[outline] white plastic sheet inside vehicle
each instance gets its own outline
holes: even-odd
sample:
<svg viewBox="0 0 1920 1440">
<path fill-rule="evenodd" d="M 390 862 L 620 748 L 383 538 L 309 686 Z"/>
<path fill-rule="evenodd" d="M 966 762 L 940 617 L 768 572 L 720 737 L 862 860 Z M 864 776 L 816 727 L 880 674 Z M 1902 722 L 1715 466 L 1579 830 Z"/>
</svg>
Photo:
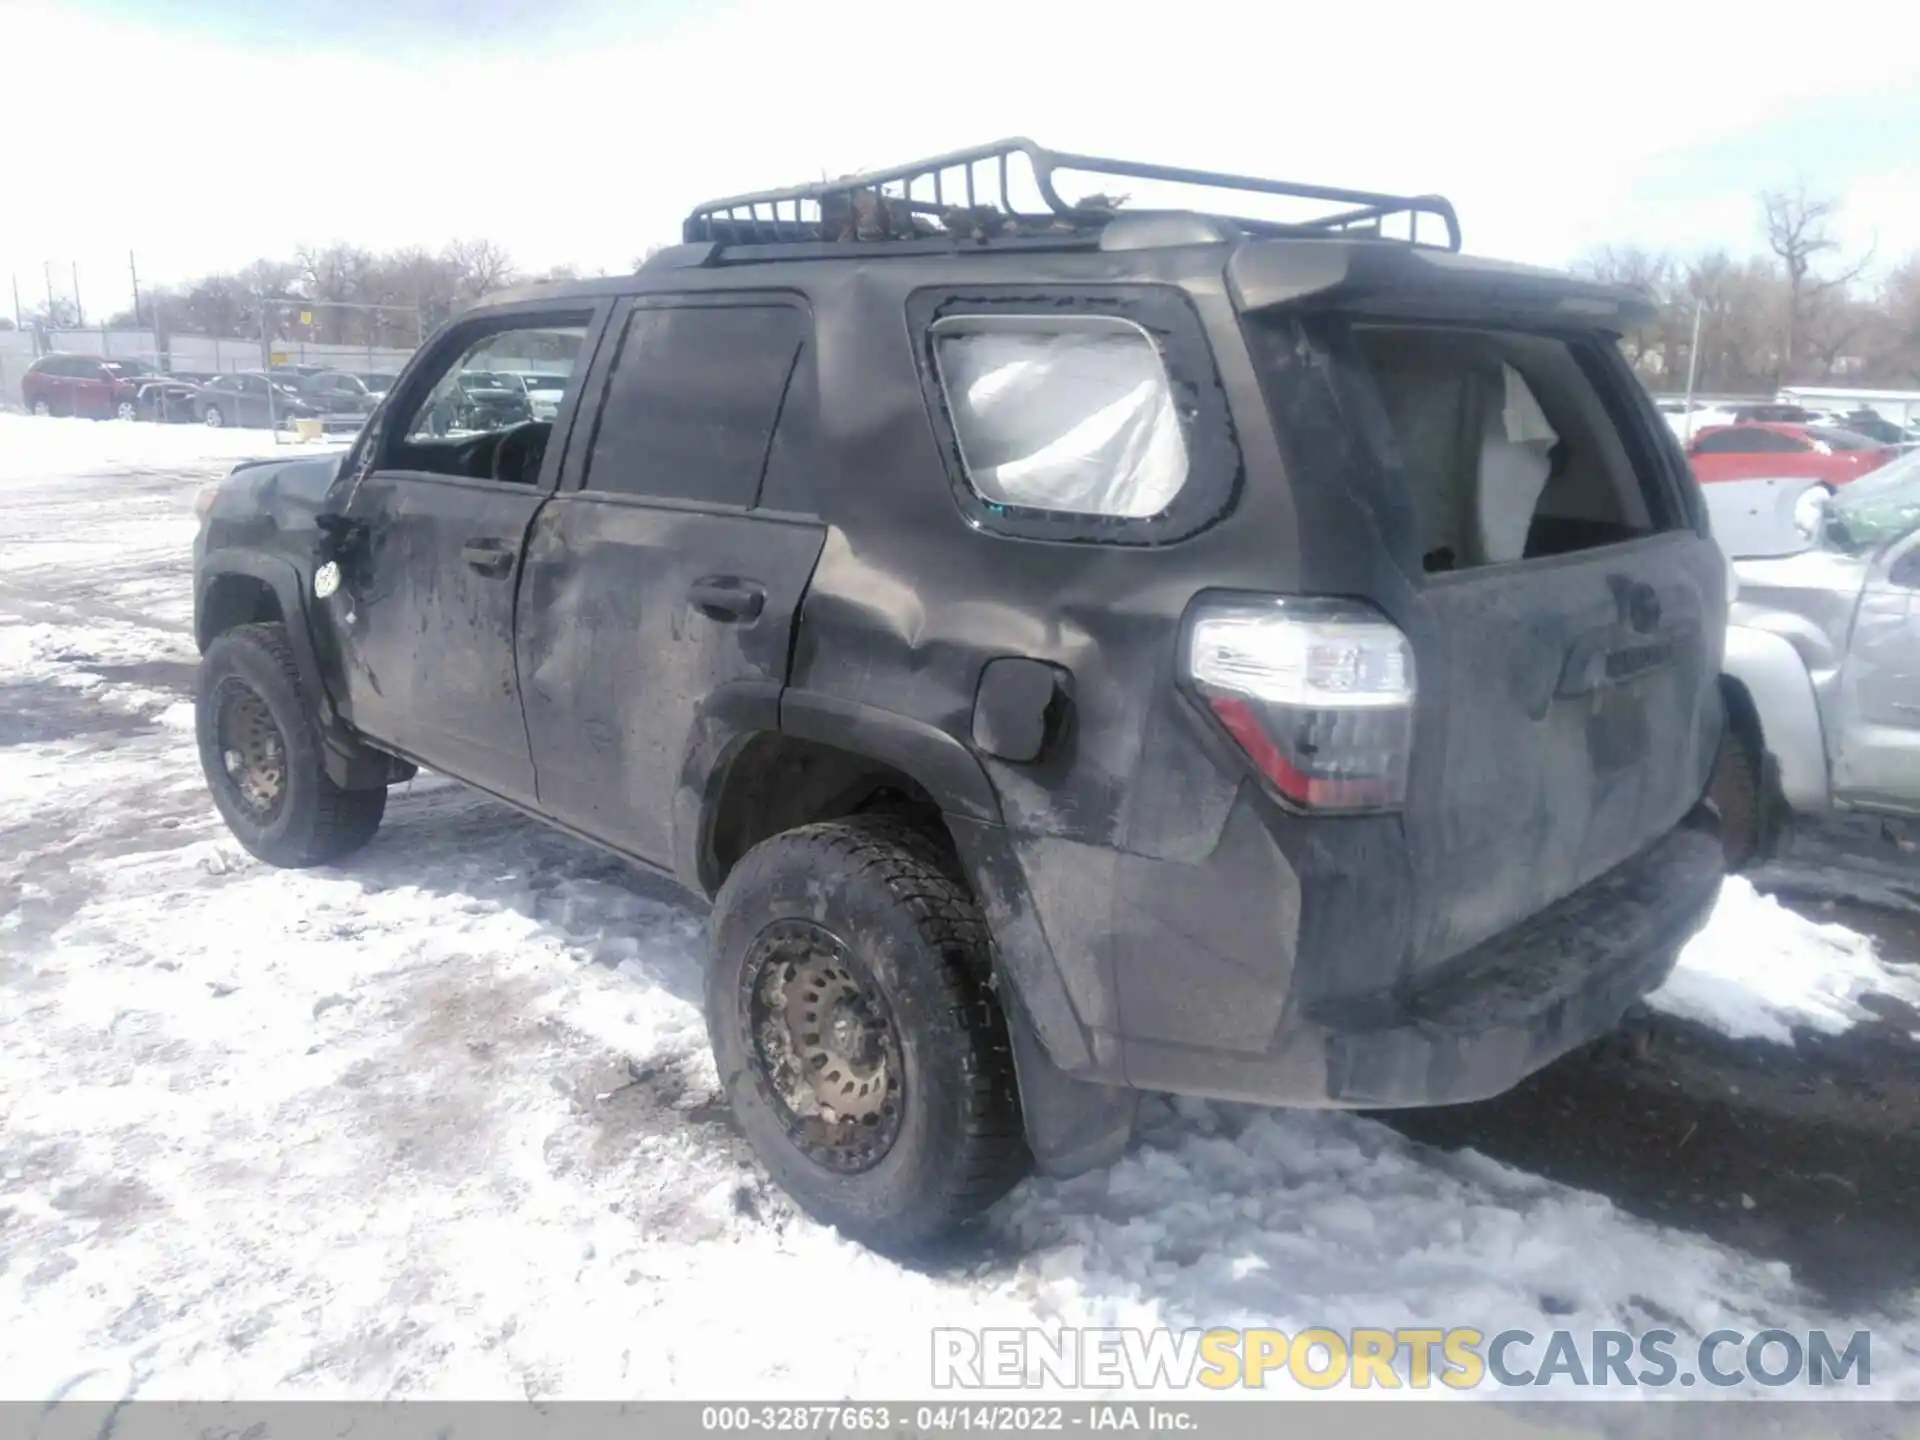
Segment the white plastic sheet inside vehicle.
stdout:
<svg viewBox="0 0 1920 1440">
<path fill-rule="evenodd" d="M 958 327 L 935 330 L 938 365 L 970 483 L 985 500 L 1008 505 L 1100 516 L 1144 518 L 1164 512 L 1186 481 L 1189 461 L 1168 378 L 1154 342 L 1140 329 L 1114 317 L 1080 317 L 1039 329 L 1021 317 L 1009 323 L 969 317 Z"/>
<path fill-rule="evenodd" d="M 1477 526 L 1481 562 L 1502 563 L 1521 560 L 1535 512 L 1551 470 L 1550 451 L 1559 438 L 1522 375 L 1510 365 L 1502 365 L 1503 383 L 1498 405 L 1490 405 L 1485 417 L 1479 463 Z"/>
</svg>

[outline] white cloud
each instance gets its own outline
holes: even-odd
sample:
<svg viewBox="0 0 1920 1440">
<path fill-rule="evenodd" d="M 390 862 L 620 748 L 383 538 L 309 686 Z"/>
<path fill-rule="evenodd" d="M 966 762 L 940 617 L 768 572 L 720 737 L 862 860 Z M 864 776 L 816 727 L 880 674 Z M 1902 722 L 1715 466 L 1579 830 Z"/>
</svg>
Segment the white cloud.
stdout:
<svg viewBox="0 0 1920 1440">
<path fill-rule="evenodd" d="M 1052 145 L 1340 184 L 1448 192 L 1459 207 L 1470 249 L 1557 263 L 1637 217 L 1635 184 L 1664 163 L 1800 105 L 1920 75 L 1920 46 L 1857 46 L 1842 65 L 1779 65 L 1778 37 L 1739 4 L 1693 6 L 1684 30 L 1713 36 L 1714 65 L 1673 46 L 1673 8 L 1614 4 L 1601 25 L 1541 4 L 1258 6 L 1211 0 L 1100 8 L 982 0 L 957 8 L 884 3 L 782 5 L 755 0 L 712 11 L 650 38 L 537 55 L 447 56 L 422 66 L 375 58 L 247 51 L 41 9 L 10 9 L 0 21 L 0 51 L 81 58 L 82 63 L 20 67 L 10 79 L 11 135 L 43 133 L 58 144 L 9 148 L 0 266 L 17 268 L 29 301 L 41 292 L 40 261 L 79 259 L 89 310 L 124 302 L 126 249 L 138 249 L 146 276 L 169 279 L 341 237 L 374 247 L 487 233 L 526 263 L 619 267 L 650 242 L 671 237 L 689 204 L 706 196 L 876 165 L 1022 131 Z M 1910 195 L 1871 191 L 1895 211 L 1907 246 L 1916 234 Z M 42 130 L 20 119 L 57 105 L 67 124 Z M 1722 240 L 1750 244 L 1749 214 Z"/>
</svg>

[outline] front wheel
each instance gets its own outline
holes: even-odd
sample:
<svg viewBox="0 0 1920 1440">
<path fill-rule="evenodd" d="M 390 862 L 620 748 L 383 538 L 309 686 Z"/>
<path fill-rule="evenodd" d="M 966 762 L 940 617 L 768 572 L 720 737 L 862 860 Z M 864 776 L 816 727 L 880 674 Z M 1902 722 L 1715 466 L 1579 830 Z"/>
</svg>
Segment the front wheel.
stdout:
<svg viewBox="0 0 1920 1440">
<path fill-rule="evenodd" d="M 138 410 L 136 404 L 130 401 L 120 401 L 115 408 L 115 418 L 124 421 L 135 421 L 138 417 Z"/>
<path fill-rule="evenodd" d="M 224 424 L 224 417 L 218 405 L 207 405 L 203 413 L 203 423 L 210 428 L 221 428 Z"/>
<path fill-rule="evenodd" d="M 49 403 L 43 398 L 34 400 L 32 407 L 32 413 L 39 417 L 49 417 L 53 414 Z"/>
<path fill-rule="evenodd" d="M 1028 1166 L 1006 1024 L 991 989 L 988 933 L 976 905 L 933 838 L 898 818 L 864 817 L 787 831 L 756 846 L 732 870 L 715 900 L 706 988 L 707 1023 L 722 1084 L 743 1131 L 775 1179 L 809 1214 L 878 1249 L 892 1252 L 924 1243 L 977 1214 L 1012 1187 Z"/>
<path fill-rule="evenodd" d="M 252 624 L 231 629 L 216 638 L 202 659 L 196 705 L 196 731 L 202 767 L 217 808 L 240 843 L 257 857 L 277 866 L 299 868 L 338 859 L 366 845 L 384 817 L 386 789 L 343 790 L 325 772 L 321 740 L 283 624 Z"/>
</svg>

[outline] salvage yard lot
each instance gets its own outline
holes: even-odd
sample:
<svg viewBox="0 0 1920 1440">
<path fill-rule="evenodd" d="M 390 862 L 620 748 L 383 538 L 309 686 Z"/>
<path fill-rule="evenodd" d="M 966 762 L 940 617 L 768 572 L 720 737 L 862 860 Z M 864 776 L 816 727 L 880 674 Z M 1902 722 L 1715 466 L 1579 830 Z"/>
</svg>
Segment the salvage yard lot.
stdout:
<svg viewBox="0 0 1920 1440">
<path fill-rule="evenodd" d="M 271 437 L 0 416 L 0 1284 L 0 1396 L 349 1397 L 901 1396 L 927 1393 L 932 1325 L 1437 1326 L 1550 1329 L 1872 1328 L 1874 1394 L 1920 1396 L 1920 952 L 1914 854 L 1874 831 L 1857 845 L 1876 878 L 1853 883 L 1831 855 L 1763 878 L 1795 892 L 1794 910 L 1734 880 L 1679 980 L 1620 1034 L 1489 1104 L 1378 1119 L 1150 1100 L 1143 1134 L 1119 1165 L 1067 1182 L 1027 1181 L 973 1235 L 911 1268 L 875 1257 L 796 1215 L 753 1164 L 720 1103 L 697 1006 L 704 914 L 672 888 L 434 777 L 402 789 L 372 847 L 342 866 L 292 874 L 257 865 L 225 834 L 205 797 L 192 742 L 189 562 L 195 490 Z"/>
</svg>

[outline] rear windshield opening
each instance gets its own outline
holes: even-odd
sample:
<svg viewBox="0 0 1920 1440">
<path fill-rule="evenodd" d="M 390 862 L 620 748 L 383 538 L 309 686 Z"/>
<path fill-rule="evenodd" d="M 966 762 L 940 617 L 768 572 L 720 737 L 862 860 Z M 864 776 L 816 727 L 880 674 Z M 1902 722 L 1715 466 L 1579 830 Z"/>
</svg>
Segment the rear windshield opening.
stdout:
<svg viewBox="0 0 1920 1440">
<path fill-rule="evenodd" d="M 1566 341 L 1511 332 L 1357 323 L 1351 332 L 1387 417 L 1398 468 L 1405 478 L 1421 562 L 1427 573 L 1443 573 L 1560 554 L 1631 540 L 1668 528 L 1667 516 L 1655 516 L 1642 481 L 1600 394 Z"/>
</svg>

